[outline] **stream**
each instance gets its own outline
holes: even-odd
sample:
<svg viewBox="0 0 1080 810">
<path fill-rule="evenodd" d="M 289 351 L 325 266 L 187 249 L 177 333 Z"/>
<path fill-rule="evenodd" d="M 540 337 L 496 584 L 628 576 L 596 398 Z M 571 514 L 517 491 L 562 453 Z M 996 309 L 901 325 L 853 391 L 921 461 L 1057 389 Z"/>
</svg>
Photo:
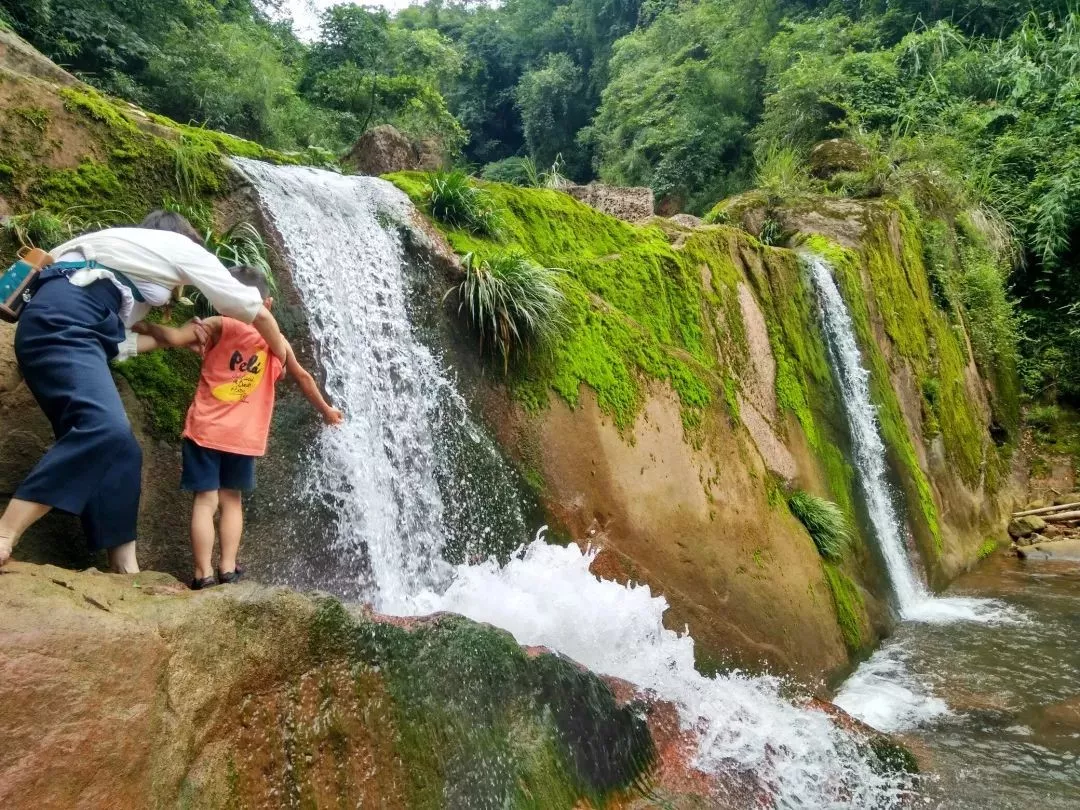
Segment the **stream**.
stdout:
<svg viewBox="0 0 1080 810">
<path fill-rule="evenodd" d="M 931 773 L 922 786 L 920 806 L 981 810 L 1009 810 L 1013 808 L 1075 808 L 1080 806 L 1080 563 L 1024 561 L 1000 553 L 954 583 L 948 594 L 964 598 L 992 599 L 1004 606 L 1011 618 L 997 623 L 905 623 L 844 685 L 835 700 L 841 707 L 879 729 L 899 733 Z"/>
</svg>

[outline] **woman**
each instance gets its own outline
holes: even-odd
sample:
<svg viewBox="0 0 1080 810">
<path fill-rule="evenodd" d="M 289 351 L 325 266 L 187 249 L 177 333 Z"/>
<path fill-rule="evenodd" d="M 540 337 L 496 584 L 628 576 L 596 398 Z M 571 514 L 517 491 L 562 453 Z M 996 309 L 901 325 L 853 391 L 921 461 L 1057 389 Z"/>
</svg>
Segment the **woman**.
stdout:
<svg viewBox="0 0 1080 810">
<path fill-rule="evenodd" d="M 79 515 L 91 550 L 107 549 L 111 570 L 120 573 L 138 572 L 135 551 L 136 528 L 141 489 L 141 449 L 135 439 L 107 363 L 114 358 L 125 359 L 136 354 L 137 336 L 127 330 L 154 307 L 167 304 L 175 287 L 194 285 L 219 312 L 252 325 L 284 362 L 287 345 L 272 314 L 264 307 L 258 291 L 237 281 L 211 252 L 204 248 L 198 233 L 182 215 L 156 210 L 137 227 L 108 229 L 75 238 L 50 251 L 57 263 L 42 272 L 32 299 L 23 310 L 15 335 L 16 358 L 29 389 L 51 423 L 57 440 L 20 486 L 0 519 L 0 566 L 28 527 L 53 509 Z"/>
</svg>

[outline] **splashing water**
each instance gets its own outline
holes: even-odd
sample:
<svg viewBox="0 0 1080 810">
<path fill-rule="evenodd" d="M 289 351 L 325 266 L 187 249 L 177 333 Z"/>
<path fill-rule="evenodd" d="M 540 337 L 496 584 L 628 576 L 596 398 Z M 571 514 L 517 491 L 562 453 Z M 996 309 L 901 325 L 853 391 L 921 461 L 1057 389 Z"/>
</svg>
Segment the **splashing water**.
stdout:
<svg viewBox="0 0 1080 810">
<path fill-rule="evenodd" d="M 438 359 L 416 341 L 407 316 L 404 254 L 395 228 L 382 225 L 388 219 L 407 222 L 411 209 L 407 198 L 390 184 L 374 178 L 341 176 L 301 167 L 276 167 L 237 159 L 283 239 L 328 375 L 327 385 L 333 398 L 346 404 L 347 424 L 320 436 L 311 489 L 338 511 L 335 545 L 340 555 L 367 556 L 370 568 L 370 598 L 385 612 L 416 615 L 446 609 L 505 628 L 522 644 L 543 645 L 562 652 L 599 673 L 628 680 L 677 706 L 683 725 L 699 735 L 698 766 L 709 771 L 749 775 L 772 806 L 780 808 L 897 808 L 911 787 L 906 778 L 879 774 L 866 758 L 858 738 L 835 725 L 825 713 L 784 700 L 779 679 L 734 673 L 705 678 L 695 670 L 693 638 L 666 629 L 661 622 L 668 603 L 645 586 L 626 586 L 598 579 L 588 571 L 594 556 L 577 548 L 549 546 L 539 537 L 500 567 L 495 561 L 452 567 L 441 558 L 446 543 L 445 504 L 437 483 L 441 410 L 436 403 L 453 389 Z"/>
<path fill-rule="evenodd" d="M 808 256 L 807 261 L 812 282 L 817 292 L 821 318 L 831 363 L 839 383 L 852 442 L 853 461 L 871 522 L 891 583 L 901 619 L 932 623 L 960 621 L 994 622 L 1008 620 L 1007 611 L 997 602 L 964 597 L 936 598 L 931 595 L 913 566 L 904 535 L 904 524 L 899 517 L 887 476 L 886 453 L 870 391 L 870 374 L 862 360 L 850 314 L 834 279 L 831 265 L 820 256 Z"/>
</svg>

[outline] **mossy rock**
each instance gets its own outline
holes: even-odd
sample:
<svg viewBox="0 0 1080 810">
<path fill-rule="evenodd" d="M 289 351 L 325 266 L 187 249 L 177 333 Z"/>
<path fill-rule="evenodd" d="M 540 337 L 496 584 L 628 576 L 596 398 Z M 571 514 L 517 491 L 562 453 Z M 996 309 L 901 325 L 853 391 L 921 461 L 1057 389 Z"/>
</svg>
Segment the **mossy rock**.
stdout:
<svg viewBox="0 0 1080 810">
<path fill-rule="evenodd" d="M 808 165 L 811 175 L 819 179 L 827 180 L 839 172 L 857 172 L 869 166 L 873 158 L 869 150 L 852 140 L 838 138 L 820 142 L 811 149 L 808 158 Z"/>
</svg>

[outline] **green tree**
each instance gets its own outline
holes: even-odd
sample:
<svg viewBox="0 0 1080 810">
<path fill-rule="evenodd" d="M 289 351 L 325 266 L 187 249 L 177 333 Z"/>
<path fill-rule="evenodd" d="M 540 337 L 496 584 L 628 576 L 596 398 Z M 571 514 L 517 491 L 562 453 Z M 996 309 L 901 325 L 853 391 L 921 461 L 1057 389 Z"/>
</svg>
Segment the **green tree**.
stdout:
<svg viewBox="0 0 1080 810">
<path fill-rule="evenodd" d="M 673 198 L 692 210 L 702 210 L 730 192 L 745 187 L 749 177 L 750 144 L 748 136 L 758 110 L 760 73 L 757 58 L 769 35 L 770 4 L 705 0 L 661 13 L 651 25 L 618 41 L 611 62 L 611 81 L 604 90 L 602 104 L 588 135 L 596 146 L 600 177 L 611 183 L 652 186 L 661 197 Z"/>
</svg>

